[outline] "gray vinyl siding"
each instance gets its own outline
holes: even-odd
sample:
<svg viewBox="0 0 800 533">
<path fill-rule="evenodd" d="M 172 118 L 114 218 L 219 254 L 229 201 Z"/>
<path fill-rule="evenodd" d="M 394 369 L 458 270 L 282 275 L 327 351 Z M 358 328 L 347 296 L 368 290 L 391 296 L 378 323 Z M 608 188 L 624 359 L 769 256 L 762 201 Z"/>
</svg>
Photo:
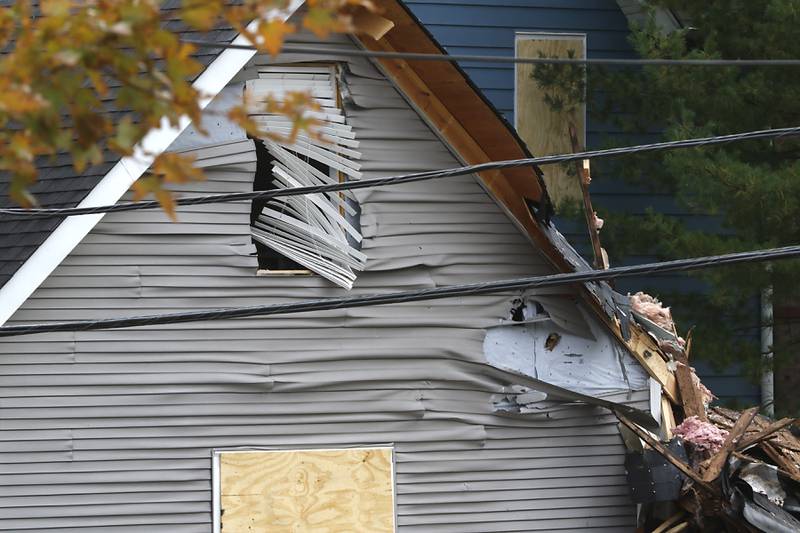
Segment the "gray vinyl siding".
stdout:
<svg viewBox="0 0 800 533">
<path fill-rule="evenodd" d="M 211 450 L 242 446 L 286 448 L 387 444 L 395 446 L 398 527 L 403 531 L 435 532 L 538 531 L 629 531 L 634 525 L 634 507 L 628 499 L 623 464 L 624 451 L 613 416 L 594 407 L 550 403 L 537 415 L 497 415 L 492 404 L 515 381 L 487 374 L 482 348 L 485 329 L 507 316 L 514 293 L 387 306 L 224 321 L 2 339 L 0 348 L 0 530 L 34 532 L 209 532 L 211 528 Z M 156 211 L 109 214 L 12 318 L 14 322 L 95 318 L 257 304 L 342 295 L 345 291 L 318 277 L 257 277 L 248 227 L 250 205 L 241 203 L 181 208 L 178 224 Z M 545 273 L 551 269 L 470 175 L 449 180 L 358 192 L 367 266 L 351 294 L 391 291 Z M 356 100 L 346 111 L 360 141 L 364 177 L 453 166 L 458 162 L 386 80 L 367 63 L 356 62 L 346 80 Z M 209 168 L 209 181 L 182 186 L 181 191 L 204 193 L 250 190 L 254 165 L 250 152 L 235 153 L 236 168 Z M 647 409 L 647 392 L 618 393 L 613 399 Z M 341 37 L 329 46 L 353 46 Z"/>
</svg>

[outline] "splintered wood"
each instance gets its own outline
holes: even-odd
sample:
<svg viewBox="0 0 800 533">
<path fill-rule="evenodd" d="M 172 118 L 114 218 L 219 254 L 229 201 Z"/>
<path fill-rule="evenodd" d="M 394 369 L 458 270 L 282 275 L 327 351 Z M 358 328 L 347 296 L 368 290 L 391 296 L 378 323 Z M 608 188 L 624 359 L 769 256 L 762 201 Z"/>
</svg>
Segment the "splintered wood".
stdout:
<svg viewBox="0 0 800 533">
<path fill-rule="evenodd" d="M 800 482 L 800 439 L 794 436 L 788 428 L 792 423 L 796 423 L 798 419 L 784 419 L 773 423 L 765 417 L 760 415 L 756 417 L 736 448 L 743 451 L 750 446 L 756 446 L 778 467 L 796 480 Z M 725 429 L 732 428 L 738 416 L 736 411 L 719 407 L 714 407 L 709 410 L 709 419 L 718 426 Z"/>
<path fill-rule="evenodd" d="M 753 407 L 742 413 L 738 418 L 730 430 L 726 439 L 721 448 L 710 460 L 703 474 L 703 479 L 708 482 L 712 481 L 718 477 L 730 453 L 734 450 L 758 411 L 758 407 Z"/>
<path fill-rule="evenodd" d="M 359 449 L 229 452 L 220 454 L 221 527 L 223 532 L 234 533 L 248 532 L 281 533 L 330 533 L 346 531 L 350 533 L 394 532 L 394 504 L 391 448 L 360 448 Z"/>
</svg>

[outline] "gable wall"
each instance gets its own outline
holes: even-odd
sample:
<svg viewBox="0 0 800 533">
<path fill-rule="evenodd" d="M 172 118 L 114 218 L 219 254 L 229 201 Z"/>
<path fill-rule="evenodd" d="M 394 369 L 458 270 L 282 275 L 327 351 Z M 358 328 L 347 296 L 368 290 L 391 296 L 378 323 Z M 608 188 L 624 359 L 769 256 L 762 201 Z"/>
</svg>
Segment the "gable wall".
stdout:
<svg viewBox="0 0 800 533">
<path fill-rule="evenodd" d="M 515 31 L 582 33 L 587 34 L 587 50 L 589 58 L 628 58 L 636 57 L 627 40 L 629 34 L 628 21 L 615 0 L 439 0 L 409 0 L 405 3 L 449 53 L 513 56 Z M 717 225 L 711 217 L 690 214 L 667 194 L 638 190 L 610 176 L 594 175 L 591 190 L 594 207 L 630 214 L 643 214 L 649 208 L 686 221 L 690 226 L 717 230 Z M 462 66 L 473 81 L 510 123 L 514 124 L 514 64 L 463 63 Z M 705 384 L 724 401 L 737 401 L 749 405 L 759 403 L 759 388 L 744 377 L 742 370 L 734 366 L 720 370 L 713 369 L 702 361 L 697 361 L 698 370 Z M 587 123 L 587 145 L 589 149 L 602 149 L 619 132 L 613 127 L 588 118 Z M 649 281 L 654 290 L 664 294 L 671 291 L 702 290 L 694 284 L 688 286 L 686 276 L 663 275 Z M 590 255 L 585 227 L 570 220 L 557 220 L 558 227 L 573 244 Z M 621 280 L 616 289 L 622 292 L 642 290 L 642 280 Z M 639 256 L 630 260 L 637 263 L 657 260 L 657 258 Z M 618 144 L 631 144 L 630 139 L 617 139 Z M 637 142 L 655 142 L 652 138 L 642 137 Z"/>
<path fill-rule="evenodd" d="M 208 532 L 211 518 L 211 449 L 221 447 L 252 446 L 283 448 L 394 444 L 397 464 L 397 514 L 401 531 L 617 531 L 634 525 L 634 507 L 629 503 L 623 467 L 623 449 L 613 417 L 595 408 L 542 402 L 538 414 L 499 417 L 492 408 L 500 393 L 508 393 L 507 380 L 487 374 L 483 356 L 485 329 L 507 316 L 514 293 L 388 306 L 251 319 L 5 339 L 0 341 L 0 529 L 19 531 L 133 531 Z M 182 209 L 176 224 L 157 211 L 109 214 L 12 319 L 12 323 L 121 316 L 297 300 L 345 293 L 318 277 L 256 277 L 248 229 L 249 204 L 216 204 Z M 550 270 L 471 176 L 359 192 L 364 251 L 371 257 L 352 294 L 399 290 L 546 273 Z M 355 102 L 347 112 L 360 140 L 364 177 L 449 167 L 458 163 L 380 73 L 364 62 L 352 62 L 348 80 Z M 194 194 L 249 190 L 252 157 L 242 151 L 235 169 L 213 174 L 210 180 L 181 188 Z M 646 391 L 618 394 L 613 399 L 647 409 Z M 353 46 L 341 38 L 328 46 Z"/>
</svg>

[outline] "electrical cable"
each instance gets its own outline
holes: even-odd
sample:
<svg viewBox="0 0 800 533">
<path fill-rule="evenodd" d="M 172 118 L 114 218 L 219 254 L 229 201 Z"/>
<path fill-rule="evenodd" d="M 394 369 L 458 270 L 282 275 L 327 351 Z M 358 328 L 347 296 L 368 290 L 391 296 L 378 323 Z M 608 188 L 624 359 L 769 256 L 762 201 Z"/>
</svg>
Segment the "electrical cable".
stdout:
<svg viewBox="0 0 800 533">
<path fill-rule="evenodd" d="M 622 58 L 526 58 L 462 54 L 438 54 L 336 49 L 308 46 L 285 45 L 280 53 L 307 53 L 321 55 L 421 61 L 466 62 L 480 62 L 526 64 L 566 64 L 589 65 L 674 66 L 728 66 L 745 67 L 768 66 L 800 66 L 800 59 L 670 59 Z M 182 39 L 182 42 L 204 48 L 234 49 L 241 50 L 258 50 L 254 46 L 243 44 L 221 43 L 192 39 Z"/>
<path fill-rule="evenodd" d="M 800 135 L 800 127 L 777 128 L 728 135 L 672 141 L 599 150 L 484 163 L 447 169 L 414 173 L 402 175 L 343 182 L 325 185 L 199 196 L 179 197 L 174 200 L 177 205 L 195 205 L 292 196 L 353 190 L 459 176 L 485 171 L 562 163 L 587 159 L 596 159 L 641 153 L 724 144 L 749 140 L 768 139 Z M 71 216 L 160 208 L 158 201 L 144 201 L 91 207 L 52 208 L 0 208 L 0 215 L 33 217 L 32 218 Z"/>
<path fill-rule="evenodd" d="M 270 304 L 243 307 L 210 309 L 186 312 L 104 319 L 15 325 L 0 327 L 0 337 L 6 337 L 51 332 L 74 332 L 128 327 L 162 325 L 214 320 L 275 315 L 303 312 L 344 309 L 377 305 L 403 303 L 535 288 L 551 287 L 576 283 L 624 278 L 670 272 L 682 272 L 736 264 L 750 263 L 798 257 L 800 253 L 800 245 L 760 250 L 611 268 L 606 270 L 593 270 L 469 284 L 369 295 L 308 300 L 292 303 Z"/>
</svg>

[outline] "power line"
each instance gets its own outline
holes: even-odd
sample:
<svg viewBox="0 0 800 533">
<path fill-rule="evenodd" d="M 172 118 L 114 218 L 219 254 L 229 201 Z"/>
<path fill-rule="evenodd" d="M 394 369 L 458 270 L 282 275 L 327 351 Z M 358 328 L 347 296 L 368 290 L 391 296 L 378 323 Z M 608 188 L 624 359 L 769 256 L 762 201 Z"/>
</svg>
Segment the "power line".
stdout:
<svg viewBox="0 0 800 533">
<path fill-rule="evenodd" d="M 800 135 L 800 126 L 756 131 L 720 136 L 690 139 L 583 152 L 492 162 L 446 169 L 323 185 L 261 191 L 182 197 L 174 199 L 177 205 L 195 205 L 292 196 L 343 191 L 392 185 L 452 177 L 492 170 L 498 170 L 528 166 L 555 164 L 588 159 L 596 159 L 640 153 L 725 144 L 735 142 Z M 0 209 L 0 215 L 33 217 L 37 218 L 48 217 L 71 216 L 159 208 L 160 204 L 156 201 L 144 201 L 92 207 L 50 208 L 27 209 L 21 208 L 10 208 Z"/>
<path fill-rule="evenodd" d="M 524 64 L 565 64 L 588 65 L 671 66 L 727 66 L 744 67 L 767 66 L 800 66 L 800 59 L 657 59 L 635 58 L 631 59 L 611 58 L 530 58 L 461 54 L 439 54 L 395 52 L 343 49 L 334 49 L 310 46 L 298 46 L 288 45 L 281 49 L 281 53 L 308 53 L 320 55 L 420 61 L 465 62 L 478 62 Z M 250 45 L 222 43 L 191 39 L 182 39 L 182 42 L 205 48 L 256 50 L 258 49 Z"/>
<path fill-rule="evenodd" d="M 563 285 L 593 281 L 607 280 L 670 272 L 681 272 L 729 265 L 791 258 L 800 256 L 800 245 L 786 247 L 637 265 L 600 270 L 594 270 L 452 286 L 370 295 L 308 300 L 294 303 L 272 304 L 232 308 L 221 308 L 187 312 L 119 318 L 18 325 L 0 327 L 0 337 L 6 337 L 49 332 L 73 332 L 128 327 L 162 325 L 201 321 L 276 315 L 302 312 L 331 310 L 420 301 Z"/>
</svg>

